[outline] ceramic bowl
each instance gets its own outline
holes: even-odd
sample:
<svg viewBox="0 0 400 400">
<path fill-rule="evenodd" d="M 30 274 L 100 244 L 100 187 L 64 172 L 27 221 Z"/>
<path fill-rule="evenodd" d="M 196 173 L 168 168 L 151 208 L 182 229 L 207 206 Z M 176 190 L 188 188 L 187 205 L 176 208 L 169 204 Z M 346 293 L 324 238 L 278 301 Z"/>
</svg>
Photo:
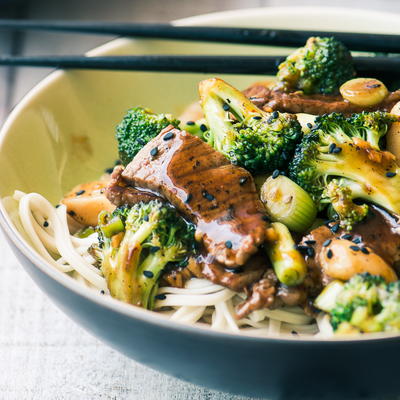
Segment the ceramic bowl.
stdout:
<svg viewBox="0 0 400 400">
<path fill-rule="evenodd" d="M 1 206 L 0 223 L 16 255 L 37 284 L 65 313 L 87 330 L 122 353 L 148 366 L 187 381 L 227 392 L 274 398 L 279 397 L 299 399 L 312 394 L 318 398 L 355 398 L 367 395 L 397 393 L 397 360 L 400 355 L 400 340 L 396 337 L 341 340 L 320 340 L 287 338 L 256 338 L 223 333 L 168 321 L 155 313 L 124 304 L 87 288 L 48 265 L 29 245 L 13 225 L 7 211 Z M 56 71 L 34 88 L 11 113 L 0 133 L 0 197 L 11 195 L 15 189 L 41 193 L 54 203 L 58 202 L 63 193 L 78 183 L 95 179 L 117 159 L 114 131 L 116 125 L 131 105 L 146 105 L 156 110 L 179 114 L 186 104 L 197 98 L 196 83 L 208 75 L 194 74 L 88 71 Z M 190 18 L 175 22 L 184 25 L 221 25 L 332 30 L 345 30 L 390 33 L 400 33 L 399 16 L 370 11 L 323 8 L 266 8 L 225 12 Z M 91 55 L 163 53 L 184 54 L 284 54 L 287 50 L 280 48 L 169 41 L 118 39 L 93 51 Z M 238 87 L 245 87 L 261 76 L 221 76 Z"/>
</svg>

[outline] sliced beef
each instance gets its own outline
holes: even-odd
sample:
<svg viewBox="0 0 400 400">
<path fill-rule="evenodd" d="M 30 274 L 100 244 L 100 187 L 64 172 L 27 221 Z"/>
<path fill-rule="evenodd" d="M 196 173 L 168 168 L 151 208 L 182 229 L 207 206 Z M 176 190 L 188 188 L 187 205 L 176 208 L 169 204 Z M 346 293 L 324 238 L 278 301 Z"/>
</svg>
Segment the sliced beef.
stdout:
<svg viewBox="0 0 400 400">
<path fill-rule="evenodd" d="M 315 251 L 315 257 L 309 257 L 305 251 L 305 258 L 307 263 L 310 276 L 313 279 L 315 288 L 324 286 L 332 279 L 324 273 L 319 262 L 321 253 L 324 248 L 324 243 L 327 244 L 328 239 L 341 238 L 352 241 L 357 245 L 361 247 L 366 246 L 386 261 L 390 266 L 394 266 L 398 271 L 400 264 L 400 227 L 398 219 L 379 207 L 371 204 L 368 216 L 360 223 L 354 226 L 352 231 L 348 232 L 341 229 L 336 231 L 336 224 L 338 223 L 333 222 L 315 229 L 308 235 L 303 238 L 300 244 L 304 248 L 311 246 Z"/>
<path fill-rule="evenodd" d="M 242 266 L 264 241 L 267 224 L 264 210 L 251 175 L 245 170 L 232 164 L 221 154 L 197 137 L 169 126 L 143 148 L 121 174 L 124 185 L 157 193 L 170 202 L 197 226 L 196 239 L 203 242 L 206 249 L 219 262 L 229 267 Z"/>
<path fill-rule="evenodd" d="M 244 91 L 245 95 L 251 99 L 258 107 L 263 108 L 267 111 L 275 110 L 283 112 L 294 113 L 306 113 L 316 115 L 321 115 L 326 113 L 339 112 L 347 115 L 364 111 L 369 111 L 380 110 L 390 112 L 392 108 L 400 99 L 400 90 L 390 93 L 381 103 L 369 108 L 361 107 L 353 104 L 344 99 L 340 96 L 328 95 L 305 95 L 300 92 L 287 93 L 264 86 L 260 84 L 255 84 Z"/>
<path fill-rule="evenodd" d="M 150 192 L 146 192 L 142 190 L 137 189 L 127 185 L 122 178 L 121 175 L 124 168 L 123 166 L 116 166 L 113 171 L 111 175 L 111 180 L 106 189 L 105 194 L 108 200 L 113 204 L 118 207 L 124 205 L 133 205 L 142 201 L 144 202 L 148 202 L 155 199 L 161 200 L 160 197 Z"/>
<path fill-rule="evenodd" d="M 261 280 L 255 283 L 250 290 L 248 294 L 248 298 L 242 303 L 238 306 L 236 310 L 236 314 L 239 319 L 243 318 L 253 311 L 264 308 L 273 308 L 278 306 L 283 303 L 277 299 L 277 292 L 278 280 L 273 270 L 270 268 Z"/>
<path fill-rule="evenodd" d="M 268 262 L 267 258 L 260 254 L 252 256 L 245 265 L 239 268 L 232 269 L 228 269 L 223 265 L 217 262 L 214 257 L 207 255 L 201 255 L 195 258 L 191 258 L 187 267 L 180 269 L 174 269 L 163 274 L 163 283 L 175 287 L 184 287 L 186 281 L 193 277 L 204 278 L 214 283 L 228 288 L 237 292 L 241 292 L 246 289 L 259 280 L 266 271 Z"/>
<path fill-rule="evenodd" d="M 186 282 L 190 279 L 194 277 L 199 278 L 203 278 L 202 271 L 202 264 L 199 263 L 195 257 L 190 257 L 187 267 L 175 268 L 167 269 L 163 274 L 160 282 L 161 286 L 170 286 L 180 288 L 184 288 Z"/>
<path fill-rule="evenodd" d="M 308 300 L 309 286 L 311 282 L 306 280 L 302 285 L 294 287 L 289 287 L 284 285 L 279 282 L 274 271 L 270 269 L 265 272 L 265 273 L 261 279 L 248 288 L 247 293 L 247 299 L 237 306 L 236 313 L 238 319 L 243 318 L 253 311 L 265 308 L 273 309 L 284 306 L 302 306 L 308 314 L 312 315 L 312 309 L 310 308 Z"/>
<path fill-rule="evenodd" d="M 234 291 L 239 292 L 243 291 L 248 286 L 259 280 L 267 269 L 268 265 L 267 257 L 259 254 L 253 256 L 247 261 L 245 265 L 239 268 L 232 269 L 228 269 L 216 261 L 213 257 L 207 256 L 206 257 L 200 256 L 197 261 L 202 265 L 201 273 L 203 277 L 216 284 L 224 286 Z"/>
</svg>

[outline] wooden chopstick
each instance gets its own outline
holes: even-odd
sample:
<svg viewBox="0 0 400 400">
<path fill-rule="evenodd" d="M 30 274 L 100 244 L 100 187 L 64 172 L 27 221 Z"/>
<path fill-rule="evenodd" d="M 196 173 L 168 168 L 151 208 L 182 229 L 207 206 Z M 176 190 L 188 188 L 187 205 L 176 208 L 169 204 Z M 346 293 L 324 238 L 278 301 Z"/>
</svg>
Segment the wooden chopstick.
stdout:
<svg viewBox="0 0 400 400">
<path fill-rule="evenodd" d="M 131 56 L 88 57 L 84 56 L 0 56 L 0 65 L 18 66 L 49 67 L 69 69 L 90 69 L 113 70 L 146 71 L 192 73 L 246 74 L 276 74 L 277 66 L 285 58 L 281 56 L 233 56 L 229 55 L 223 56 L 197 55 L 193 56 L 171 55 L 135 55 Z M 391 57 L 380 56 L 376 57 L 354 57 L 355 67 L 360 75 L 377 77 L 380 73 L 387 74 L 392 78 L 400 78 L 400 57 Z"/>
<path fill-rule="evenodd" d="M 169 24 L 145 24 L 121 23 L 62 21 L 0 19 L 0 29 L 25 30 L 39 30 L 78 33 L 113 35 L 148 38 L 169 39 L 229 43 L 298 47 L 303 45 L 310 36 L 334 36 L 345 44 L 350 50 L 376 52 L 400 53 L 400 35 L 386 34 L 317 31 L 305 30 L 268 29 L 252 28 L 229 27 L 189 26 L 176 26 Z"/>
</svg>

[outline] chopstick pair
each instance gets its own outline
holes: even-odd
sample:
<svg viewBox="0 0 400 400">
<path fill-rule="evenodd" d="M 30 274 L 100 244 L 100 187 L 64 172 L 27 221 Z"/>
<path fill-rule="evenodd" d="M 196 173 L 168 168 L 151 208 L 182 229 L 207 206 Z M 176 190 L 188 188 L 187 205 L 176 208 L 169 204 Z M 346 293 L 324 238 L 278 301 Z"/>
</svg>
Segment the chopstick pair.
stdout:
<svg viewBox="0 0 400 400">
<path fill-rule="evenodd" d="M 400 35 L 391 35 L 339 32 L 301 31 L 273 29 L 223 27 L 195 27 L 175 26 L 167 24 L 133 24 L 86 22 L 52 21 L 0 20 L 0 29 L 25 30 L 41 30 L 77 33 L 114 34 L 119 35 L 151 38 L 247 44 L 252 44 L 294 47 L 303 45 L 309 36 L 334 36 L 352 50 L 391 52 L 400 52 Z M 83 56 L 0 56 L 0 65 L 47 67 L 63 68 L 174 72 L 245 74 L 267 74 L 276 73 L 277 66 L 285 58 L 280 56 L 215 56 L 205 55 L 193 56 L 171 55 L 144 55 L 136 56 L 87 57 Z M 366 75 L 386 74 L 400 71 L 400 58 L 381 56 L 377 57 L 358 57 L 354 58 L 356 70 Z"/>
<path fill-rule="evenodd" d="M 400 53 L 400 35 L 388 34 L 382 34 L 301 30 L 231 27 L 199 26 L 178 26 L 170 24 L 147 24 L 67 21 L 29 20 L 0 19 L 0 30 L 37 30 L 89 34 L 112 35 L 147 38 L 187 40 L 194 41 L 212 42 L 292 47 L 298 47 L 303 46 L 307 39 L 312 36 L 334 36 L 350 50 L 359 51 L 389 53 Z"/>
<path fill-rule="evenodd" d="M 0 56 L 0 65 L 62 68 L 67 69 L 88 69 L 165 72 L 195 73 L 242 74 L 275 74 L 279 64 L 285 58 L 278 56 L 215 56 L 203 55 L 193 56 L 171 55 L 143 55 L 139 56 L 118 56 L 96 57 L 74 56 Z M 355 57 L 354 62 L 357 71 L 365 76 L 391 75 L 391 79 L 400 76 L 394 71 L 400 71 L 400 57 L 380 57 Z"/>
</svg>

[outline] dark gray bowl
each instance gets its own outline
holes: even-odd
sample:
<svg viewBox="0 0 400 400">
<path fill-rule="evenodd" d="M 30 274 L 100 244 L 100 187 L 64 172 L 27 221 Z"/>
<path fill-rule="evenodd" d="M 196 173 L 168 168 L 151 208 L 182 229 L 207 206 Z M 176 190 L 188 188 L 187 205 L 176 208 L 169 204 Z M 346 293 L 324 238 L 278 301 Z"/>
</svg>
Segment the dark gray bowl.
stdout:
<svg viewBox="0 0 400 400">
<path fill-rule="evenodd" d="M 13 225 L 5 208 L 0 206 L 0 224 L 15 253 L 27 271 L 37 284 L 67 314 L 90 332 L 122 353 L 146 365 L 189 382 L 232 393 L 274 398 L 347 398 L 353 399 L 379 395 L 386 399 L 389 394 L 398 394 L 396 360 L 400 355 L 400 341 L 398 337 L 372 337 L 355 340 L 304 340 L 293 338 L 258 338 L 213 332 L 207 329 L 170 322 L 160 315 L 127 305 L 88 289 L 69 277 L 53 269 L 26 243 Z M 2 129 L 0 136 L 0 168 L 3 178 L 0 182 L 0 196 L 10 195 L 15 189 L 39 192 L 55 203 L 67 189 L 80 182 L 96 178 L 115 159 L 113 135 L 114 126 L 128 107 L 135 104 L 151 105 L 157 110 L 176 112 L 195 97 L 196 82 L 205 76 L 192 74 L 186 75 L 76 71 L 64 73 L 58 71 L 41 83 L 15 109 Z M 378 13 L 332 9 L 275 9 L 271 8 L 223 13 L 187 20 L 180 23 L 269 26 L 292 28 L 338 29 L 351 23 L 351 29 L 372 30 L 388 33 L 399 32 L 398 16 Z M 166 41 L 135 41 L 120 39 L 96 51 L 96 54 L 124 54 L 133 52 L 208 53 L 243 53 L 243 47 L 222 45 L 179 43 Z M 232 77 L 224 78 L 242 87 L 260 77 Z M 249 55 L 262 51 L 258 47 L 245 47 Z M 264 47 L 262 53 L 277 52 Z"/>
</svg>

